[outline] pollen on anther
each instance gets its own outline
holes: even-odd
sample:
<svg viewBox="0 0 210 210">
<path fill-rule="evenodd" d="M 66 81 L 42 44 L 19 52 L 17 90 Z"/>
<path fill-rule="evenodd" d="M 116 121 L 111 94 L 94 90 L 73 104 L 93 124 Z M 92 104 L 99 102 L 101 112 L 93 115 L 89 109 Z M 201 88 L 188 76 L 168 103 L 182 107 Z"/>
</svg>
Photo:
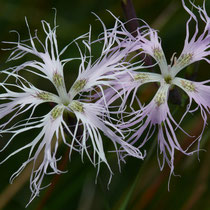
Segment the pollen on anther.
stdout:
<svg viewBox="0 0 210 210">
<path fill-rule="evenodd" d="M 143 73 L 139 73 L 134 76 L 134 80 L 138 81 L 143 82 L 147 80 L 149 80 L 149 76 L 147 74 Z"/>
<path fill-rule="evenodd" d="M 78 80 L 77 83 L 76 81 L 72 88 L 77 92 L 79 92 L 84 88 L 87 83 L 87 80 L 85 79 L 80 79 L 82 80 Z"/>
<path fill-rule="evenodd" d="M 84 112 L 84 107 L 82 103 L 78 101 L 75 100 L 71 102 L 70 107 L 73 111 L 80 112 L 80 113 Z"/>
<path fill-rule="evenodd" d="M 163 57 L 163 53 L 160 48 L 155 48 L 154 47 L 153 52 L 155 59 L 159 61 L 160 59 L 161 61 Z"/>
<path fill-rule="evenodd" d="M 51 115 L 54 120 L 58 118 L 62 113 L 64 108 L 59 106 L 56 106 L 56 108 L 55 106 L 51 112 Z"/>
<path fill-rule="evenodd" d="M 194 92 L 196 91 L 195 84 L 194 86 L 193 82 L 185 80 L 181 80 L 181 84 L 187 91 Z"/>
<path fill-rule="evenodd" d="M 185 66 L 189 64 L 191 61 L 193 57 L 193 54 L 192 53 L 188 53 L 186 54 L 180 55 L 182 56 L 178 59 L 177 64 L 181 66 Z"/>
<path fill-rule="evenodd" d="M 158 106 L 159 106 L 164 103 L 165 103 L 166 97 L 165 92 L 158 92 L 156 96 L 155 97 L 155 102 L 157 105 Z"/>
<path fill-rule="evenodd" d="M 53 75 L 53 81 L 57 88 L 58 87 L 63 86 L 64 80 L 63 82 L 63 78 L 60 74 L 56 73 Z"/>
<path fill-rule="evenodd" d="M 37 97 L 45 101 L 49 101 L 52 100 L 52 94 L 50 93 L 44 92 L 41 92 L 37 93 L 36 97 Z"/>
</svg>

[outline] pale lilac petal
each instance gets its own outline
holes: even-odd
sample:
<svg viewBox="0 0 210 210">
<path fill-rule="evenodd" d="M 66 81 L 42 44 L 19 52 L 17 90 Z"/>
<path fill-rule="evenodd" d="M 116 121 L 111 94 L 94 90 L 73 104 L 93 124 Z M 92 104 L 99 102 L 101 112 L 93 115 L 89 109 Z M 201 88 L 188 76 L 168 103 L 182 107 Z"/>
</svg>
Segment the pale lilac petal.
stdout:
<svg viewBox="0 0 210 210">
<path fill-rule="evenodd" d="M 210 24 L 210 20 L 206 12 L 205 7 L 201 8 L 197 7 L 193 4 L 192 4 L 198 11 L 200 15 L 201 20 L 204 22 L 205 26 L 204 30 L 200 31 L 199 26 L 199 21 L 197 17 L 195 15 L 185 4 L 184 0 L 182 0 L 185 10 L 189 13 L 190 17 L 186 24 L 186 36 L 185 40 L 184 47 L 180 56 L 175 62 L 175 63 L 171 70 L 174 77 L 180 71 L 186 67 L 187 66 L 195 62 L 200 60 L 204 60 L 210 63 L 210 61 L 208 57 L 210 54 L 210 29 L 209 31 Z M 191 30 L 190 27 L 192 20 L 195 22 L 195 26 L 194 33 L 193 35 L 190 35 Z"/>
<path fill-rule="evenodd" d="M 1 124 L 1 127 L 4 127 L 16 117 L 24 113 L 29 110 L 31 111 L 30 117 L 31 116 L 32 116 L 37 106 L 40 104 L 48 102 L 59 103 L 60 99 L 55 95 L 51 93 L 44 91 L 34 87 L 32 84 L 29 84 L 29 87 L 25 86 L 24 84 L 20 85 L 6 83 L 0 85 L 5 89 L 5 93 L 0 94 L 0 100 L 4 101 L 5 99 L 9 101 L 8 102 L 2 103 L 0 106 L 0 117 L 1 119 L 5 117 L 6 115 L 11 114 L 13 114 L 12 115 L 9 120 L 8 119 L 5 123 Z M 10 89 L 14 87 L 22 92 L 15 92 Z"/>
<path fill-rule="evenodd" d="M 171 174 L 173 174 L 174 168 L 174 153 L 176 149 L 183 153 L 187 155 L 193 154 L 193 152 L 188 152 L 181 147 L 176 136 L 175 131 L 178 125 L 173 118 L 170 112 L 167 102 L 169 88 L 169 84 L 162 84 L 154 97 L 150 103 L 144 107 L 138 112 L 136 112 L 134 117 L 126 124 L 128 125 L 122 125 L 122 128 L 128 128 L 132 126 L 136 126 L 136 132 L 129 138 L 128 142 L 132 144 L 139 144 L 139 148 L 142 148 L 145 144 L 153 135 L 156 127 L 158 130 L 158 153 L 162 156 L 158 156 L 158 160 L 161 170 L 162 170 L 166 162 L 171 170 Z M 142 135 L 146 136 L 141 140 Z"/>
<path fill-rule="evenodd" d="M 43 188 L 42 183 L 45 175 L 50 174 L 57 174 L 64 173 L 57 168 L 57 162 L 61 159 L 56 156 L 58 146 L 62 141 L 66 144 L 71 147 L 66 141 L 64 135 L 60 136 L 60 132 L 64 134 L 64 127 L 68 125 L 63 126 L 64 122 L 62 117 L 64 108 L 62 105 L 57 105 L 59 106 L 54 107 L 51 112 L 44 116 L 40 118 L 32 118 L 24 121 L 10 128 L 2 130 L 2 134 L 7 133 L 13 134 L 8 142 L 11 142 L 15 137 L 24 132 L 30 131 L 34 131 L 36 129 L 41 129 L 38 135 L 29 143 L 13 152 L 5 159 L 1 163 L 5 162 L 9 158 L 18 153 L 28 148 L 30 149 L 29 153 L 28 158 L 17 171 L 13 174 L 11 178 L 11 182 L 21 173 L 28 163 L 33 162 L 33 167 L 30 179 L 30 187 L 32 194 L 29 203 L 34 199 L 34 197 L 38 196 L 41 189 Z"/>
<path fill-rule="evenodd" d="M 54 85 L 58 93 L 64 101 L 69 101 L 68 96 L 66 91 L 65 84 L 63 76 L 63 67 L 67 60 L 60 60 L 60 56 L 63 52 L 59 54 L 56 35 L 56 30 L 57 26 L 55 25 L 52 29 L 50 24 L 45 21 L 42 22 L 43 29 L 46 35 L 45 43 L 42 43 L 37 36 L 37 32 L 36 31 L 34 37 L 32 37 L 27 20 L 26 19 L 26 24 L 28 28 L 29 32 L 29 36 L 30 38 L 28 42 L 20 40 L 19 33 L 17 42 L 4 42 L 6 43 L 15 45 L 15 47 L 7 50 L 13 50 L 9 57 L 8 61 L 12 61 L 17 60 L 21 58 L 27 54 L 31 54 L 37 57 L 33 61 L 28 61 L 18 66 L 8 69 L 12 69 L 12 71 L 17 73 L 23 70 L 28 71 L 46 79 L 50 80 Z M 37 50 L 37 43 L 42 46 L 42 50 Z M 72 58 L 68 60 L 73 60 Z"/>
<path fill-rule="evenodd" d="M 112 86 L 112 88 L 109 88 L 105 93 L 106 100 L 108 104 L 109 105 L 113 103 L 116 99 L 120 99 L 121 100 L 121 104 L 119 107 L 120 110 L 124 110 L 128 102 L 128 97 L 132 94 L 131 101 L 128 107 L 132 108 L 133 103 L 135 99 L 138 100 L 136 96 L 137 90 L 144 84 L 154 82 L 159 82 L 159 84 L 162 80 L 162 76 L 158 74 L 154 73 L 142 72 L 132 71 L 128 70 L 127 72 L 123 74 L 118 76 L 118 78 Z"/>
<path fill-rule="evenodd" d="M 204 130 L 207 125 L 207 118 L 210 113 L 210 86 L 205 84 L 210 83 L 210 80 L 202 82 L 195 82 L 188 80 L 176 77 L 173 82 L 175 84 L 185 91 L 189 98 L 189 104 L 185 113 L 190 112 L 192 101 L 193 99 L 200 109 L 201 114 L 203 121 L 203 128 L 201 133 L 198 138 L 199 140 L 200 141 L 202 137 Z"/>
<path fill-rule="evenodd" d="M 70 105 L 70 109 L 74 112 L 77 118 L 78 123 L 81 122 L 83 126 L 83 133 L 81 137 L 77 141 L 81 143 L 81 154 L 83 158 L 83 152 L 85 152 L 95 167 L 97 166 L 99 172 L 100 167 L 100 163 L 103 162 L 107 165 L 110 171 L 111 176 L 112 172 L 106 157 L 103 145 L 104 144 L 100 132 L 101 131 L 111 140 L 114 145 L 118 158 L 118 161 L 125 159 L 120 159 L 122 153 L 126 153 L 126 155 L 133 156 L 138 158 L 143 159 L 144 157 L 140 151 L 136 148 L 123 140 L 124 137 L 119 128 L 106 119 L 107 115 L 106 111 L 101 104 L 86 103 L 82 103 L 78 101 L 73 101 Z M 93 157 L 90 156 L 88 148 L 90 144 L 93 151 Z M 119 135 L 115 134 L 116 131 Z M 74 138 L 77 138 L 75 134 Z M 111 131 L 114 130 L 115 132 Z"/>
</svg>

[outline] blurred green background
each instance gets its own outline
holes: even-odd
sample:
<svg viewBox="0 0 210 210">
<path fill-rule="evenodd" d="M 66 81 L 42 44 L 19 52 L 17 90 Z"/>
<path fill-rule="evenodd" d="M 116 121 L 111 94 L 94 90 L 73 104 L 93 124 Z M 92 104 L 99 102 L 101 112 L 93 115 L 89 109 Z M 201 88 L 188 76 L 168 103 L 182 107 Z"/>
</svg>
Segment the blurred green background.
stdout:
<svg viewBox="0 0 210 210">
<path fill-rule="evenodd" d="M 200 162 L 195 154 L 190 157 L 183 156 L 180 152 L 175 154 L 175 173 L 182 176 L 172 176 L 170 184 L 170 192 L 168 188 L 169 169 L 166 165 L 162 173 L 158 167 L 155 137 L 146 145 L 148 155 L 145 161 L 138 160 L 133 158 L 127 158 L 127 164 L 121 164 L 123 171 L 119 172 L 115 155 L 110 153 L 107 156 L 114 173 L 109 189 L 107 189 L 109 174 L 107 167 L 102 165 L 97 182 L 95 185 L 96 170 L 86 158 L 82 164 L 79 154 L 73 153 L 71 161 L 68 160 L 68 151 L 65 146 L 61 146 L 59 154 L 63 156 L 59 168 L 69 171 L 61 176 L 46 176 L 45 183 L 53 182 L 51 186 L 41 191 L 40 196 L 33 201 L 27 209 L 44 209 L 97 210 L 110 209 L 114 210 L 119 209 L 139 210 L 144 209 L 164 209 L 175 210 L 199 209 L 210 210 L 210 131 L 207 127 L 202 140 L 201 148 L 207 150 L 199 152 Z M 79 0 L 75 1 L 53 0 L 38 0 L 34 1 L 22 0 L 0 0 L 0 24 L 1 30 L 0 41 L 17 41 L 17 35 L 8 32 L 16 29 L 24 40 L 28 38 L 28 33 L 24 18 L 27 17 L 32 32 L 37 29 L 40 40 L 45 39 L 40 21 L 45 20 L 53 24 L 54 14 L 53 8 L 57 8 L 57 36 L 60 49 L 79 36 L 87 32 L 91 23 L 93 30 L 93 40 L 102 32 L 102 27 L 91 12 L 95 13 L 103 20 L 107 27 L 114 26 L 113 18 L 106 10 L 108 9 L 123 21 L 125 21 L 120 0 Z M 133 0 L 137 15 L 160 32 L 163 48 L 169 61 L 174 52 L 181 53 L 185 36 L 185 25 L 188 15 L 183 8 L 180 0 Z M 0 167 L 0 198 L 6 203 L 3 209 L 7 210 L 14 209 L 19 210 L 24 209 L 30 197 L 29 183 L 27 179 L 27 172 L 17 180 L 17 184 L 9 185 L 9 178 L 27 156 L 27 152 L 23 152 L 10 159 Z M 198 81 L 210 79 L 210 69 L 206 62 L 201 62 L 187 69 L 183 75 L 192 76 Z M 198 135 L 202 126 L 202 122 L 199 111 L 195 114 L 188 116 L 181 126 L 192 135 Z M 65 70 L 67 86 L 77 77 L 78 62 L 69 66 L 70 70 Z M 1 70 L 17 63 L 5 63 L 9 55 L 9 51 L 1 51 L 0 64 Z M 26 134 L 26 136 L 18 139 L 10 146 L 11 151 L 19 148 L 20 142 L 26 141 L 31 134 Z M 178 136 L 183 147 L 187 147 L 191 141 L 188 137 L 178 131 Z M 138 92 L 141 97 L 150 98 L 150 94 L 155 94 L 150 89 L 145 87 Z M 170 104 L 171 109 L 179 118 L 185 107 L 180 107 L 177 112 L 177 105 Z M 77 56 L 76 50 L 70 50 L 65 53 L 64 58 Z M 112 149 L 111 142 L 104 138 L 106 148 Z M 10 153 L 8 151 L 0 153 L 0 161 Z M 206 4 L 206 8 L 210 16 L 210 0 Z M 198 0 L 194 3 L 202 5 L 202 0 Z M 1 44 L 1 48 L 8 48 L 6 44 Z M 101 53 L 95 49 L 95 57 Z M 40 82 L 34 81 L 36 86 Z M 14 195 L 10 193 L 18 191 Z M 198 146 L 195 144 L 194 149 Z"/>
</svg>

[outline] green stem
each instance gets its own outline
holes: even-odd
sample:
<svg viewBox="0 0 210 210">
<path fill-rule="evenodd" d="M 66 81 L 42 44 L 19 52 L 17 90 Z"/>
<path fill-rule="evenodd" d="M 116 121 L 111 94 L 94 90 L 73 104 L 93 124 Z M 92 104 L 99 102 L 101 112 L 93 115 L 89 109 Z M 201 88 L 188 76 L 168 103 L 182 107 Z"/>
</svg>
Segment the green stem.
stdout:
<svg viewBox="0 0 210 210">
<path fill-rule="evenodd" d="M 153 153 L 155 148 L 156 148 L 157 143 L 156 138 L 155 139 L 150 149 L 146 159 L 145 160 L 142 166 L 141 166 L 139 171 L 131 187 L 130 188 L 130 189 L 127 194 L 127 195 L 119 209 L 122 210 L 124 210 L 129 209 L 127 207 L 133 193 L 134 192 L 137 185 L 137 183 L 140 179 L 144 169 Z"/>
</svg>

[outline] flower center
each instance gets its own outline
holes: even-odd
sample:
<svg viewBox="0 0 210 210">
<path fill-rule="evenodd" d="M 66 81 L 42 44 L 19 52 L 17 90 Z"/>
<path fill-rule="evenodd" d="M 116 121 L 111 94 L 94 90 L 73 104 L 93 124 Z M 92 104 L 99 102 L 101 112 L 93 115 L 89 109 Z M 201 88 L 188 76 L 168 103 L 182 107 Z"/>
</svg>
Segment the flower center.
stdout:
<svg viewBox="0 0 210 210">
<path fill-rule="evenodd" d="M 172 80 L 172 77 L 169 75 L 168 75 L 164 77 L 164 79 L 167 84 L 171 84 Z"/>
</svg>

